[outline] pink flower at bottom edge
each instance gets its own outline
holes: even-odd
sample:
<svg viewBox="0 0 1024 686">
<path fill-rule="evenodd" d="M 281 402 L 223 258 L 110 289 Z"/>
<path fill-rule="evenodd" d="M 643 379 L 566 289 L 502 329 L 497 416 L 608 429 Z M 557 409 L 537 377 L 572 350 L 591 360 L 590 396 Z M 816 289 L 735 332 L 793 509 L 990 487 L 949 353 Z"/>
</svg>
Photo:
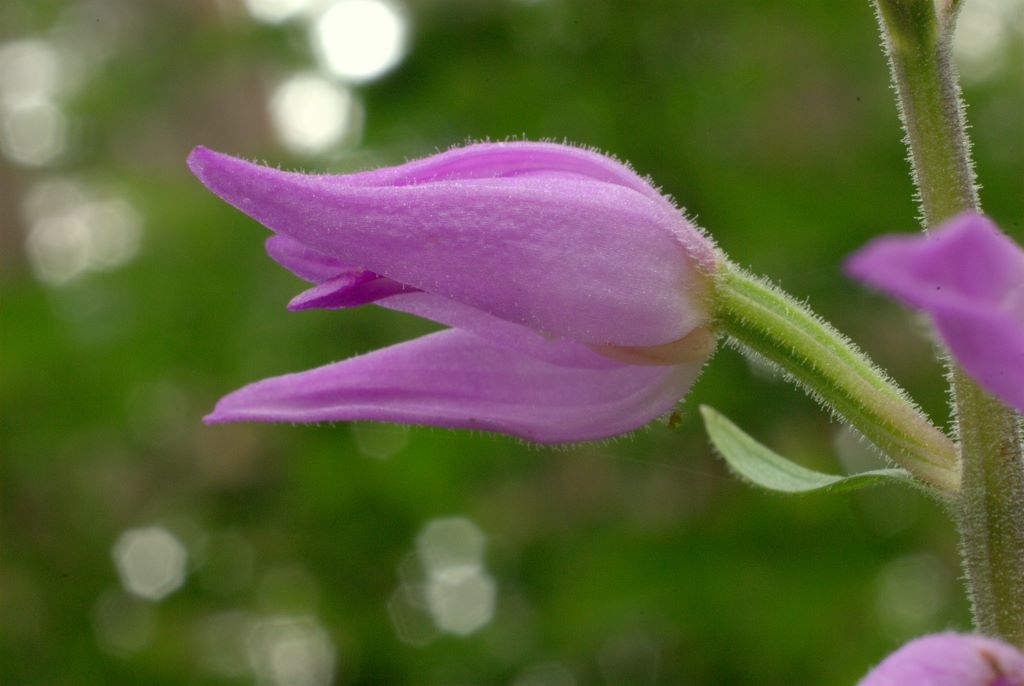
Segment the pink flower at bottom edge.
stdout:
<svg viewBox="0 0 1024 686">
<path fill-rule="evenodd" d="M 936 227 L 928 234 L 883 236 L 872 241 L 849 258 L 845 266 L 847 273 L 931 315 L 941 337 L 963 369 L 988 390 L 1016 409 L 1024 411 L 1024 250 L 1001 231 L 986 216 L 973 212 L 965 212 Z"/>
<path fill-rule="evenodd" d="M 597 439 L 630 431 L 671 410 L 689 388 L 714 346 L 705 291 L 716 260 L 713 244 L 647 181 L 609 157 L 569 146 L 522 142 L 470 145 L 395 167 L 347 175 L 310 175 L 280 171 L 197 147 L 189 157 L 189 167 L 208 189 L 275 232 L 266 244 L 270 256 L 314 286 L 291 301 L 289 309 L 350 307 L 370 303 L 432 319 L 451 328 L 323 367 L 255 382 L 222 398 L 205 422 L 270 421 L 307 422 L 368 419 L 500 431 L 542 443 Z"/>
<path fill-rule="evenodd" d="M 949 632 L 925 636 L 912 640 L 887 657 L 861 680 L 857 686 L 1024 686 L 1024 656 L 1016 649 L 1000 641 L 982 636 Z"/>
</svg>

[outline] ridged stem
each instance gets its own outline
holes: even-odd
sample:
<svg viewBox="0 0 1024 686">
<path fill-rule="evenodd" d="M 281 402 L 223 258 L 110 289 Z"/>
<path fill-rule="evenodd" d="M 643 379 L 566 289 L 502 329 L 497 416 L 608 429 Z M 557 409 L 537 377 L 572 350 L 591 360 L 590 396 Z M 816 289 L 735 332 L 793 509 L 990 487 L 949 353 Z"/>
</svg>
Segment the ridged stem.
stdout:
<svg viewBox="0 0 1024 686">
<path fill-rule="evenodd" d="M 952 496 L 958 489 L 955 446 L 909 399 L 905 393 L 879 369 L 848 339 L 792 297 L 723 260 L 716 276 L 714 293 L 717 331 L 727 335 L 742 348 L 756 354 L 777 366 L 813 397 L 822 402 L 861 433 L 895 462 L 941 492 Z"/>
</svg>

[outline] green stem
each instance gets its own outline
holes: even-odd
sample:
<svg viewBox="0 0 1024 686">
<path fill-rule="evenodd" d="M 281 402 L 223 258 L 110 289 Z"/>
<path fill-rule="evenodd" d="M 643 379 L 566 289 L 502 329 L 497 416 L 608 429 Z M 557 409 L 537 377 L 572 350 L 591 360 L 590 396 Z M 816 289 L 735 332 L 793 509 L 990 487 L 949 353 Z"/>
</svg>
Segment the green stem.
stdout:
<svg viewBox="0 0 1024 686">
<path fill-rule="evenodd" d="M 976 629 L 987 634 L 1000 636 L 1024 649 L 1024 448 L 1018 415 L 982 389 L 952 362 L 948 363 L 959 439 L 959 459 L 962 483 L 957 505 L 967 589 L 972 601 Z M 950 59 L 950 46 L 959 0 L 943 2 L 937 16 L 935 0 L 874 0 L 897 94 L 925 227 L 932 226 L 961 211 L 980 208 L 957 78 Z"/>
<path fill-rule="evenodd" d="M 976 627 L 982 633 L 1001 637 L 1024 648 L 1024 472 L 1021 455 L 1021 429 L 1017 416 L 956 368 L 953 375 L 960 437 L 962 490 L 958 503 L 963 556 Z"/>
<path fill-rule="evenodd" d="M 912 172 L 925 228 L 967 209 L 979 207 L 979 203 L 969 142 L 965 132 L 964 114 L 958 81 L 951 62 L 950 41 L 953 13 L 941 19 L 935 15 L 934 0 L 875 0 L 894 86 L 898 95 L 899 113 L 905 132 Z"/>
<path fill-rule="evenodd" d="M 955 448 L 946 436 L 934 426 L 897 386 L 845 337 L 799 302 L 763 281 L 751 276 L 723 259 L 716 276 L 714 293 L 717 330 L 726 334 L 742 348 L 755 353 L 775 364 L 813 396 L 836 412 L 897 463 L 947 496 L 954 494 L 958 486 Z"/>
</svg>

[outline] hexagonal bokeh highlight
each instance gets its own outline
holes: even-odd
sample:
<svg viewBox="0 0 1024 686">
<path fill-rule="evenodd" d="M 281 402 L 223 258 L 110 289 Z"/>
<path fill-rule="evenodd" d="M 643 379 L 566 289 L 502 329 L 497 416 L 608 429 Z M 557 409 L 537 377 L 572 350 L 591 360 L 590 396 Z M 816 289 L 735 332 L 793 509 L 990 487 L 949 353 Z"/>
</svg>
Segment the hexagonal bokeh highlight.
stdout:
<svg viewBox="0 0 1024 686">
<path fill-rule="evenodd" d="M 161 527 L 155 526 L 128 530 L 121 534 L 112 548 L 112 555 L 123 588 L 134 595 L 153 601 L 161 600 L 181 586 L 186 576 L 187 551 L 182 543 L 172 533 Z"/>
</svg>

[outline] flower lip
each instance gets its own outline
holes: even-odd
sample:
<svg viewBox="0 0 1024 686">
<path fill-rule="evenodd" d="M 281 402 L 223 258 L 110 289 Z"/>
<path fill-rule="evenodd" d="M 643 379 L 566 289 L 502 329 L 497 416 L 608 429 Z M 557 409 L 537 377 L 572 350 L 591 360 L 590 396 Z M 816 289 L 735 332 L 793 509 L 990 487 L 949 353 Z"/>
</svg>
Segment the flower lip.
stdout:
<svg viewBox="0 0 1024 686">
<path fill-rule="evenodd" d="M 381 300 L 399 294 L 418 290 L 368 271 L 355 268 L 345 270 L 336 276 L 324 281 L 301 293 L 290 301 L 287 307 L 292 311 L 316 308 L 331 309 L 353 307 Z"/>
<path fill-rule="evenodd" d="M 407 286 L 456 300 L 504 319 L 553 335 L 596 345 L 657 346 L 682 338 L 709 320 L 705 302 L 691 285 L 704 278 L 715 259 L 713 245 L 648 183 L 621 164 L 587 151 L 552 144 L 508 143 L 471 146 L 393 168 L 344 176 L 308 175 L 278 171 L 197 147 L 188 160 L 192 170 L 212 191 L 282 236 L 339 262 L 365 269 Z"/>
</svg>

